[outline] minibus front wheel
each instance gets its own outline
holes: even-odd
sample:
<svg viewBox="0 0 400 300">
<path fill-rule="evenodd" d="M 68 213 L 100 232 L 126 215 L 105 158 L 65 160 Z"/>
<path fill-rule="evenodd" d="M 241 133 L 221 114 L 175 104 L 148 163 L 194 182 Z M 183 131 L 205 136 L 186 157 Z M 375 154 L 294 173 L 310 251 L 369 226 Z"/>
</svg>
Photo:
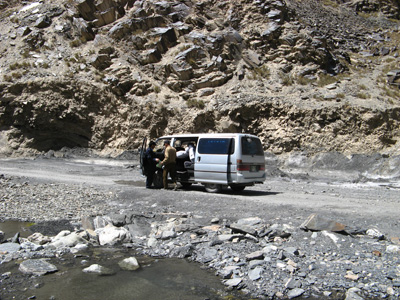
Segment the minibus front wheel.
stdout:
<svg viewBox="0 0 400 300">
<path fill-rule="evenodd" d="M 220 184 L 216 184 L 206 183 L 205 185 L 204 183 L 205 189 L 206 191 L 212 193 L 217 193 L 221 191 L 222 190 L 222 186 Z"/>
</svg>

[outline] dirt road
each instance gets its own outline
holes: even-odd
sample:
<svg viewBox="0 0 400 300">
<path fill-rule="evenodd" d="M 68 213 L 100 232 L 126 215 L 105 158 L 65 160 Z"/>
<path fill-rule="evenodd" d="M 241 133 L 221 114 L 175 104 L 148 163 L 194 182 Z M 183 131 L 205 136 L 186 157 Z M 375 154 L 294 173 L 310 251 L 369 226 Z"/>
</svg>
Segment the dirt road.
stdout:
<svg viewBox="0 0 400 300">
<path fill-rule="evenodd" d="M 39 159 L 0 159 L 0 175 L 17 177 L 41 184 L 60 183 L 77 187 L 90 187 L 96 191 L 114 194 L 112 198 L 108 197 L 104 199 L 109 209 L 118 212 L 129 209 L 145 212 L 175 212 L 190 213 L 207 223 L 213 218 L 227 219 L 236 219 L 248 217 L 260 217 L 271 222 L 278 220 L 299 226 L 312 212 L 349 226 L 366 229 L 375 227 L 385 234 L 391 236 L 400 236 L 400 222 L 398 213 L 400 209 L 400 190 L 397 182 L 375 183 L 371 182 L 355 183 L 349 182 L 349 173 L 321 174 L 317 176 L 302 176 L 286 173 L 282 176 L 268 178 L 264 184 L 251 187 L 239 194 L 235 193 L 228 189 L 219 194 L 206 193 L 201 185 L 193 185 L 191 189 L 174 191 L 148 190 L 144 188 L 144 179 L 139 172 L 137 161 L 83 158 L 79 159 L 43 158 Z M 1 211 L 2 218 L 8 218 L 10 211 Z M 58 213 L 57 217 L 63 218 L 63 212 Z"/>
</svg>

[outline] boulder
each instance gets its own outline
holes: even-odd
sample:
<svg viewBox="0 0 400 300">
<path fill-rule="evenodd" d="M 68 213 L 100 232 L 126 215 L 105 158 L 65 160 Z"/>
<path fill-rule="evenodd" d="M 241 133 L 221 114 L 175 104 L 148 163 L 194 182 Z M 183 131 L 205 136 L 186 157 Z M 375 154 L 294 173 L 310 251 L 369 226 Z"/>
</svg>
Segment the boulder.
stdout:
<svg viewBox="0 0 400 300">
<path fill-rule="evenodd" d="M 20 244 L 16 243 L 2 243 L 4 244 L 0 244 L 0 254 L 3 253 L 3 254 L 7 253 L 11 253 L 19 251 L 21 248 Z"/>
<path fill-rule="evenodd" d="M 28 237 L 27 239 L 31 242 L 39 245 L 43 245 L 51 242 L 51 238 L 42 234 L 38 232 L 35 233 L 29 236 Z"/>
<path fill-rule="evenodd" d="M 43 259 L 31 259 L 24 261 L 20 264 L 19 269 L 22 273 L 37 275 L 41 276 L 49 273 L 53 273 L 58 271 L 57 267 Z"/>
<path fill-rule="evenodd" d="M 58 235 L 54 237 L 50 245 L 56 248 L 69 247 L 73 247 L 79 244 L 85 244 L 88 242 L 75 232 L 70 233 L 69 231 L 63 231 L 58 234 Z"/>
<path fill-rule="evenodd" d="M 106 54 L 100 54 L 91 60 L 91 62 L 92 66 L 101 71 L 111 66 L 112 62 L 110 56 Z"/>
<path fill-rule="evenodd" d="M 95 35 L 91 27 L 84 19 L 80 18 L 73 18 L 73 22 L 72 23 L 73 25 L 76 29 L 79 35 L 81 40 L 85 41 L 89 41 L 94 40 L 95 36 Z"/>
<path fill-rule="evenodd" d="M 113 275 L 115 272 L 112 270 L 106 267 L 102 266 L 98 264 L 92 264 L 92 265 L 84 269 L 83 270 L 84 273 L 94 273 L 100 275 Z"/>
<path fill-rule="evenodd" d="M 136 270 L 140 268 L 140 266 L 136 258 L 134 257 L 128 257 L 130 258 L 126 258 L 119 262 L 118 265 L 122 268 L 120 269 L 131 271 Z"/>
<path fill-rule="evenodd" d="M 129 232 L 126 228 L 122 227 L 117 227 L 110 225 L 107 226 L 96 230 L 97 235 L 98 233 L 99 241 L 100 245 L 113 245 L 126 242 L 130 242 L 132 238 Z"/>
</svg>

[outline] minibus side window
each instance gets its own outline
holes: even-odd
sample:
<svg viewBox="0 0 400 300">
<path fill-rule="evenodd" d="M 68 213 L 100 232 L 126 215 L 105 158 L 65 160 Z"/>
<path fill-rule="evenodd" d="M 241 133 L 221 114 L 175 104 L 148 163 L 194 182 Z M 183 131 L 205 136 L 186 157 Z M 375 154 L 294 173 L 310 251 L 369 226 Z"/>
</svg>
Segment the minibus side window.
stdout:
<svg viewBox="0 0 400 300">
<path fill-rule="evenodd" d="M 258 138 L 246 137 L 242 137 L 241 139 L 242 153 L 244 155 L 257 155 L 263 156 L 264 154 L 263 148 L 261 142 Z"/>
<path fill-rule="evenodd" d="M 198 147 L 198 153 L 203 154 L 233 154 L 234 152 L 234 139 L 228 138 L 204 138 L 200 140 Z"/>
</svg>

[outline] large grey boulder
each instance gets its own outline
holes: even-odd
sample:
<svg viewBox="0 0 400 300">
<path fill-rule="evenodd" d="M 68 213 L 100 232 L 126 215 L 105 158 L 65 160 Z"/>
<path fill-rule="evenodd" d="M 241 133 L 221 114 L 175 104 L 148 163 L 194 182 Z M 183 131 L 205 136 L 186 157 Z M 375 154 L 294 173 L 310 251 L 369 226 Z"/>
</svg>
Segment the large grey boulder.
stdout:
<svg viewBox="0 0 400 300">
<path fill-rule="evenodd" d="M 97 235 L 98 233 L 99 241 L 100 245 L 113 245 L 126 242 L 130 242 L 132 239 L 131 235 L 127 229 L 123 227 L 117 227 L 110 225 L 107 226 L 96 230 Z"/>
<path fill-rule="evenodd" d="M 21 248 L 20 244 L 16 243 L 2 243 L 4 244 L 0 244 L 0 253 L 12 253 L 17 252 Z"/>
<path fill-rule="evenodd" d="M 58 271 L 57 267 L 43 259 L 30 259 L 25 261 L 24 261 L 20 264 L 19 269 L 22 272 L 28 274 L 39 275 L 44 275 L 49 273 L 53 273 Z"/>
<path fill-rule="evenodd" d="M 134 257 L 128 257 L 130 258 L 126 258 L 119 262 L 118 265 L 122 268 L 120 269 L 131 271 L 136 270 L 140 268 L 140 266 L 136 258 Z"/>
<path fill-rule="evenodd" d="M 73 247 L 79 244 L 86 244 L 87 242 L 86 240 L 81 237 L 81 236 L 74 232 L 65 231 L 61 231 L 58 235 L 54 237 L 50 245 L 56 248 L 69 247 Z"/>
</svg>

